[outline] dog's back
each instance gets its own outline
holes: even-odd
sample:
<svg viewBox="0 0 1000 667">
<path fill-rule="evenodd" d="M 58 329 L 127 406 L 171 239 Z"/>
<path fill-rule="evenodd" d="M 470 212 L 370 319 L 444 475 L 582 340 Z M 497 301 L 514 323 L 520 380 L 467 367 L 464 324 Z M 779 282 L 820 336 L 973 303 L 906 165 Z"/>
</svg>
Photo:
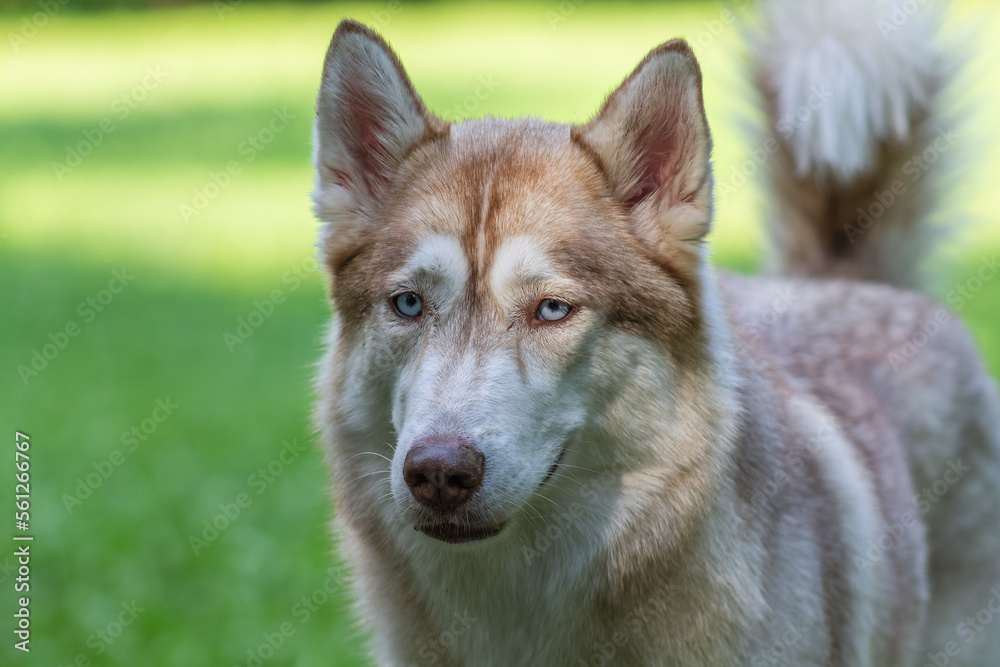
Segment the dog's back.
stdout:
<svg viewBox="0 0 1000 667">
<path fill-rule="evenodd" d="M 918 655 L 928 664 L 977 666 L 1000 664 L 1000 632 L 988 622 L 1000 609 L 1000 419 L 995 384 L 986 371 L 970 337 L 952 311 L 921 295 L 887 286 L 837 280 L 723 277 L 723 284 L 744 353 L 793 395 L 813 398 L 826 412 L 787 455 L 793 462 L 818 460 L 831 467 L 836 466 L 822 451 L 838 446 L 830 425 L 836 423 L 862 463 L 878 499 L 879 528 L 861 541 L 860 551 L 838 560 L 845 581 L 881 572 L 868 582 L 884 600 L 894 600 L 895 614 L 875 624 L 901 646 L 920 647 Z M 748 481 L 751 522 L 763 514 L 768 523 L 785 503 L 803 502 L 802 489 L 786 488 L 771 473 Z M 788 570 L 778 574 L 787 586 Z M 787 460 L 776 469 L 789 470 Z"/>
<path fill-rule="evenodd" d="M 996 387 L 956 312 L 912 290 L 923 286 L 923 264 L 939 235 L 932 225 L 956 135 L 942 91 L 959 64 L 938 42 L 939 9 L 927 6 L 902 25 L 872 11 L 871 2 L 778 2 L 766 4 L 764 24 L 752 44 L 756 77 L 771 123 L 763 138 L 778 147 L 770 164 L 772 267 L 787 277 L 754 280 L 725 275 L 722 282 L 738 335 L 737 349 L 747 352 L 796 391 L 817 398 L 848 437 L 878 492 L 883 526 L 853 565 L 864 572 L 882 561 L 894 561 L 895 582 L 878 582 L 886 595 L 903 595 L 891 622 L 897 631 L 902 618 L 916 620 L 919 661 L 939 665 L 1000 665 L 1000 631 L 985 626 L 1000 609 L 1000 422 Z M 992 275 L 997 267 L 994 259 L 975 269 Z M 806 445 L 806 451 L 824 446 L 822 433 Z M 924 620 L 917 613 L 926 594 L 928 605 Z M 926 592 L 919 581 L 925 568 L 928 576 Z"/>
</svg>

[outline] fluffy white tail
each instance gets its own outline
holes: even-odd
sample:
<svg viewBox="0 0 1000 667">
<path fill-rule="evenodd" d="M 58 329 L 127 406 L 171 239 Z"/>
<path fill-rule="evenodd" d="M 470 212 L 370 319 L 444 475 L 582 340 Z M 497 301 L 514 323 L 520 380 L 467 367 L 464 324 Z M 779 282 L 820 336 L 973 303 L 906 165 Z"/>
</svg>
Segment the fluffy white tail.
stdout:
<svg viewBox="0 0 1000 667">
<path fill-rule="evenodd" d="M 775 265 L 780 272 L 797 275 L 850 277 L 914 287 L 920 284 L 920 267 L 931 239 L 929 218 L 934 211 L 942 167 L 956 138 L 942 111 L 942 88 L 957 69 L 956 60 L 935 41 L 942 13 L 927 0 L 914 0 L 889 6 L 870 0 L 771 0 L 764 4 L 763 24 L 750 40 L 755 74 L 769 118 L 766 140 L 770 153 L 769 168 L 774 207 L 770 216 Z"/>
</svg>

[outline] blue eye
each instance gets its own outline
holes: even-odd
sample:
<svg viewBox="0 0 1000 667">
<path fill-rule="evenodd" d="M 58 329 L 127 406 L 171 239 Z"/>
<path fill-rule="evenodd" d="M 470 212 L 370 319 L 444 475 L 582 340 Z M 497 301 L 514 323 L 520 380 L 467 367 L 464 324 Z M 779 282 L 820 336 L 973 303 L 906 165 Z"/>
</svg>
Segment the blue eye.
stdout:
<svg viewBox="0 0 1000 667">
<path fill-rule="evenodd" d="M 569 315 L 572 310 L 572 306 L 564 302 L 553 299 L 544 299 L 539 305 L 536 312 L 536 316 L 541 320 L 553 322 L 565 319 Z"/>
<path fill-rule="evenodd" d="M 403 292 L 393 297 L 392 303 L 396 311 L 401 315 L 408 318 L 414 318 L 419 317 L 422 313 L 422 301 L 419 295 L 414 292 Z"/>
</svg>

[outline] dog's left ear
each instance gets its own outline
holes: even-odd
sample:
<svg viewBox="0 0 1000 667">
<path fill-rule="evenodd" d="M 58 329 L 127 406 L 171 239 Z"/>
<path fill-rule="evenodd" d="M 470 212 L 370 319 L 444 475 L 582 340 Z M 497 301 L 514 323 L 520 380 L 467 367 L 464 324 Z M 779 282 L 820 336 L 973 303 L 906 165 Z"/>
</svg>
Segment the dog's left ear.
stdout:
<svg viewBox="0 0 1000 667">
<path fill-rule="evenodd" d="M 696 262 L 697 248 L 709 230 L 712 214 L 712 179 L 710 165 L 711 141 L 703 103 L 701 71 L 693 53 L 684 40 L 672 40 L 651 51 L 619 88 L 613 92 L 591 122 L 573 129 L 574 139 L 589 147 L 599 158 L 618 200 L 628 211 L 634 233 L 657 253 L 688 256 L 688 262 Z"/>
</svg>

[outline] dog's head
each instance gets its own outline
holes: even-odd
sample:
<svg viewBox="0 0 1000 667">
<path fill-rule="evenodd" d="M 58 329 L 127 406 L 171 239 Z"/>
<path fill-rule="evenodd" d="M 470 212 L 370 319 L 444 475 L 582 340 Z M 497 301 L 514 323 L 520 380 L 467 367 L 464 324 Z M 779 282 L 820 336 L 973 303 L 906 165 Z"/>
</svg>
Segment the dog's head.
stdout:
<svg viewBox="0 0 1000 667">
<path fill-rule="evenodd" d="M 448 125 L 427 110 L 388 44 L 361 24 L 345 21 L 336 31 L 326 57 L 315 126 L 316 212 L 324 223 L 320 249 L 330 273 L 337 316 L 328 366 L 327 422 L 336 429 L 339 494 L 379 518 L 447 542 L 475 542 L 498 533 L 568 476 L 630 470 L 663 454 L 684 416 L 682 377 L 703 365 L 702 244 L 711 220 L 710 141 L 697 62 L 685 42 L 671 41 L 652 51 L 609 98 L 591 122 L 582 126 L 488 119 Z M 678 466 L 690 454 L 677 450 Z"/>
</svg>

